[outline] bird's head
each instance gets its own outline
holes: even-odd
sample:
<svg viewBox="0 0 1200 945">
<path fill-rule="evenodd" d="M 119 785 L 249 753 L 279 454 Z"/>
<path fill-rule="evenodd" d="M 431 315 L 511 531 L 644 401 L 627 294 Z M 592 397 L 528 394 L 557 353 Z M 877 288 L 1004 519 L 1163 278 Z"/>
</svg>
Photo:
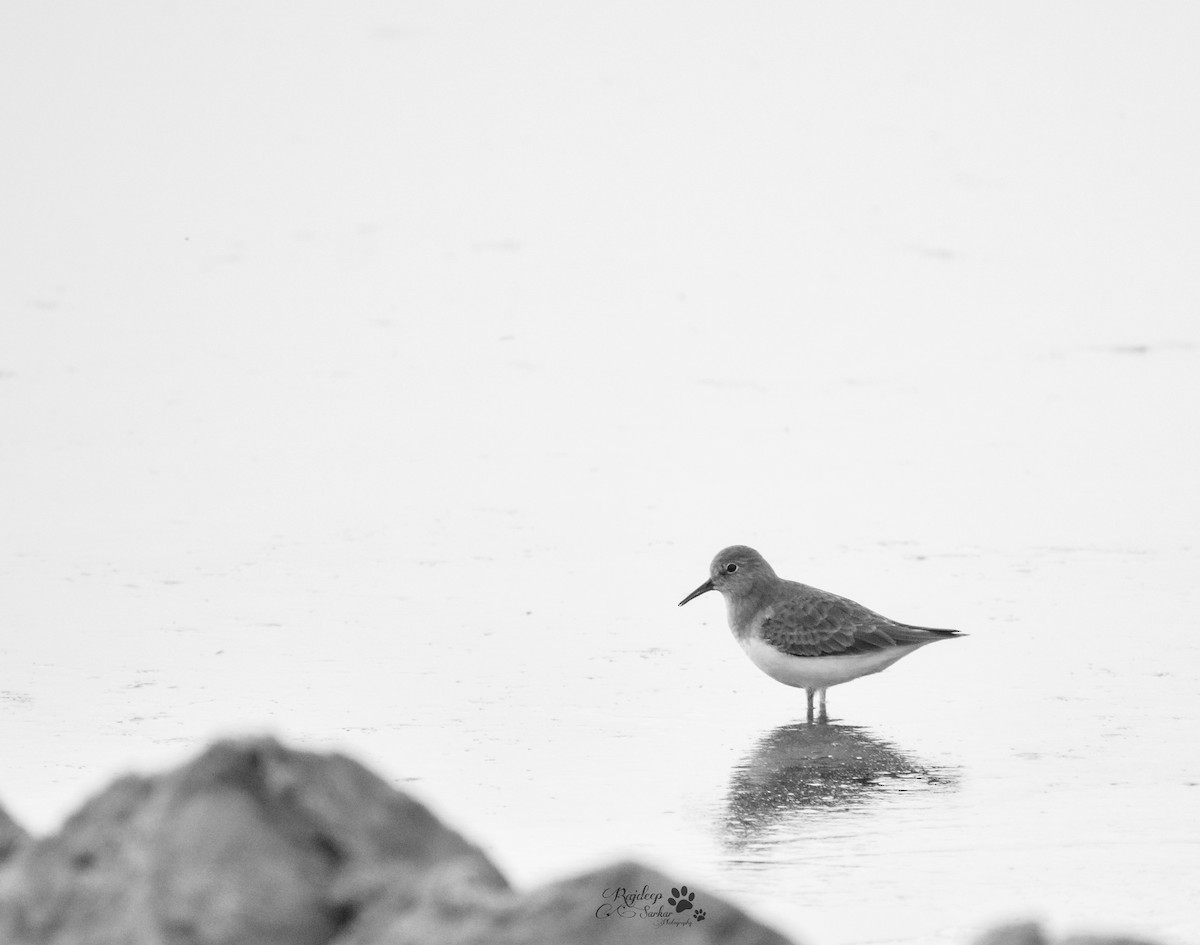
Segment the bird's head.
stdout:
<svg viewBox="0 0 1200 945">
<path fill-rule="evenodd" d="M 719 552 L 710 565 L 710 578 L 684 598 L 677 606 L 682 606 L 696 597 L 715 589 L 727 597 L 739 598 L 750 594 L 758 587 L 777 578 L 773 569 L 757 551 L 747 546 L 735 545 L 726 548 Z"/>
</svg>

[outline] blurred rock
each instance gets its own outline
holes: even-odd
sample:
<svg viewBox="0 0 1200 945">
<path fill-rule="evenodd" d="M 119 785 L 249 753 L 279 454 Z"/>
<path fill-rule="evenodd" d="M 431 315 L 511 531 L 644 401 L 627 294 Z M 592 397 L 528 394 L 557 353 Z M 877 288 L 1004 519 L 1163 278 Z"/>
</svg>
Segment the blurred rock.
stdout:
<svg viewBox="0 0 1200 945">
<path fill-rule="evenodd" d="M 218 743 L 182 769 L 152 778 L 128 777 L 118 780 L 69 819 L 57 836 L 22 844 L 0 870 L 0 940 L 9 943 L 168 945 L 313 945 L 330 941 L 387 888 L 380 876 L 420 876 L 425 886 L 436 887 L 439 876 L 469 876 L 474 889 L 505 890 L 508 884 L 481 852 L 439 822 L 429 811 L 347 757 L 292 751 L 269 739 Z"/>
<path fill-rule="evenodd" d="M 16 850 L 28 840 L 28 835 L 10 816 L 4 808 L 0 806 L 0 864 L 4 863 Z"/>
<path fill-rule="evenodd" d="M 1132 938 L 1121 935 L 1072 935 L 1060 941 L 1059 945 L 1157 945 L 1152 941 L 1140 938 Z"/>
<path fill-rule="evenodd" d="M 494 865 L 476 848 L 442 824 L 425 808 L 346 757 L 292 751 L 269 739 L 217 743 L 184 768 L 155 777 L 124 776 L 84 805 L 55 836 L 32 841 L 5 817 L 16 850 L 0 868 L 0 940 L 8 945 L 507 945 L 628 945 L 661 941 L 664 932 L 681 945 L 787 945 L 787 941 L 721 899 L 690 888 L 686 910 L 667 906 L 672 881 L 647 867 L 625 862 L 521 895 L 512 891 Z"/>
<path fill-rule="evenodd" d="M 1045 937 L 1038 924 L 1030 921 L 999 926 L 976 939 L 975 945 L 1050 945 L 1050 940 Z M 1119 936 L 1073 935 L 1056 941 L 1053 945 L 1155 945 L 1155 943 L 1141 939 L 1135 939 Z"/>
<path fill-rule="evenodd" d="M 701 890 L 692 890 L 692 908 L 679 913 L 665 901 L 679 883 L 640 863 L 624 862 L 543 887 L 523 896 L 502 892 L 454 897 L 436 891 L 415 902 L 405 887 L 398 887 L 397 899 L 383 902 L 374 914 L 367 913 L 346 936 L 337 938 L 336 945 L 660 945 L 667 940 L 684 945 L 789 945 L 790 940 L 760 924 L 738 908 Z"/>
<path fill-rule="evenodd" d="M 1048 945 L 1047 941 L 1043 935 L 1038 924 L 1034 922 L 1022 922 L 1002 925 L 985 933 L 976 940 L 975 945 Z"/>
</svg>

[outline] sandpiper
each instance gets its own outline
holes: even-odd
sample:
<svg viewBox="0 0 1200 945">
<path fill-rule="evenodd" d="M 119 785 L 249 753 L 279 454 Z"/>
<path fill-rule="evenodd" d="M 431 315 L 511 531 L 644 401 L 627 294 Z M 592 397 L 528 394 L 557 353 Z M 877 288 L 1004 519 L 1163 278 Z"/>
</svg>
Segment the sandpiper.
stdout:
<svg viewBox="0 0 1200 945">
<path fill-rule="evenodd" d="M 813 720 L 815 694 L 818 698 L 820 720 L 827 720 L 826 693 L 828 688 L 884 669 L 925 644 L 962 635 L 956 630 L 934 629 L 901 624 L 841 596 L 779 577 L 757 550 L 739 545 L 725 548 L 712 560 L 709 579 L 680 601 L 679 607 L 707 591 L 718 590 L 725 599 L 729 624 L 736 639 L 755 665 L 778 682 L 806 690 L 808 719 Z"/>
</svg>

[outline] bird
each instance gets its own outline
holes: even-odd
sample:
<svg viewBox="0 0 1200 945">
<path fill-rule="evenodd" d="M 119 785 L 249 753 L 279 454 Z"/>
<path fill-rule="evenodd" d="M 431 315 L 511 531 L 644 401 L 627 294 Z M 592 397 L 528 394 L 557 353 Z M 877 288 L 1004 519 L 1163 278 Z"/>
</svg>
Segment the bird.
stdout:
<svg viewBox="0 0 1200 945">
<path fill-rule="evenodd" d="M 808 722 L 813 722 L 815 695 L 819 706 L 818 721 L 827 721 L 827 688 L 881 671 L 928 643 L 964 636 L 960 631 L 913 626 L 889 619 L 852 600 L 799 582 L 782 579 L 756 549 L 737 544 L 721 550 L 710 564 L 710 578 L 679 602 L 678 607 L 714 589 L 724 596 L 730 630 L 752 662 L 774 680 L 806 691 Z"/>
</svg>

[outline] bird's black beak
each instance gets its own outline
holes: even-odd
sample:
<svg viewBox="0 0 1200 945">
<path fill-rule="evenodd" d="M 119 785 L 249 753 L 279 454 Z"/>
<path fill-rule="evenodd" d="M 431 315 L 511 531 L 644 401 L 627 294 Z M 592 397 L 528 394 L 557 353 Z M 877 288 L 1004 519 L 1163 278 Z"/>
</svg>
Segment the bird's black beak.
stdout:
<svg viewBox="0 0 1200 945">
<path fill-rule="evenodd" d="M 682 606 L 697 597 L 709 591 L 714 590 L 714 585 L 711 579 L 701 585 L 679 602 L 678 606 Z"/>
</svg>

